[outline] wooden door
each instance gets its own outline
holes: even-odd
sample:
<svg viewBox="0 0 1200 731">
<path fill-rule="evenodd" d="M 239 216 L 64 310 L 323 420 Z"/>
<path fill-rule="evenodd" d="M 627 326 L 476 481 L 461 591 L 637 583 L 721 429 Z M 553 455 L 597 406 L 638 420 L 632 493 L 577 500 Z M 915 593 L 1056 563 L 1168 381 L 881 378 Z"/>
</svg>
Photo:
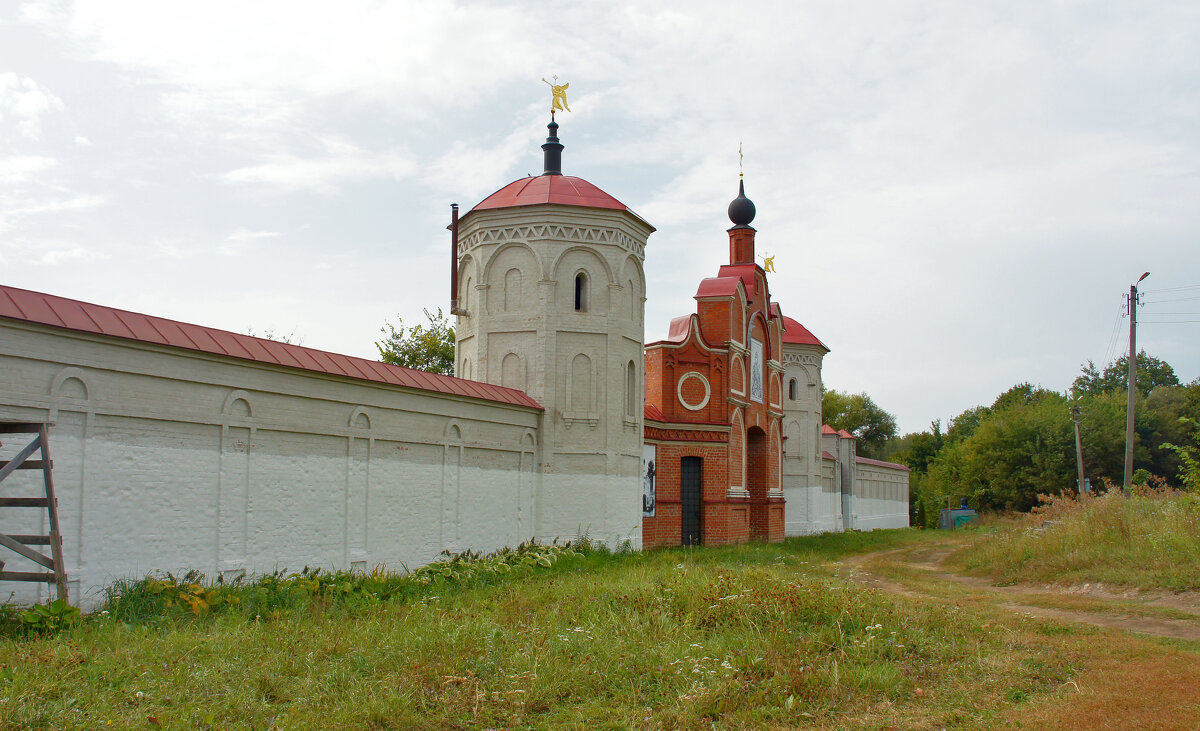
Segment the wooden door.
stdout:
<svg viewBox="0 0 1200 731">
<path fill-rule="evenodd" d="M 681 545 L 698 545 L 702 544 L 701 521 L 702 506 L 701 501 L 702 471 L 702 457 L 683 457 L 681 461 Z"/>
</svg>

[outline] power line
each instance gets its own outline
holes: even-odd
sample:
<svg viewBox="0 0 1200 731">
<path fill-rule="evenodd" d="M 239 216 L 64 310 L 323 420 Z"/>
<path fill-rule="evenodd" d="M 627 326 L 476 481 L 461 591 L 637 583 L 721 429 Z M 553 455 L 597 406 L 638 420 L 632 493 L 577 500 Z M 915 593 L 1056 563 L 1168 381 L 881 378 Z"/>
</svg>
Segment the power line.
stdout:
<svg viewBox="0 0 1200 731">
<path fill-rule="evenodd" d="M 1149 300 L 1145 304 L 1157 304 L 1170 302 L 1191 301 L 1200 300 L 1200 296 L 1195 296 L 1193 297 L 1184 297 L 1163 299 Z"/>
<path fill-rule="evenodd" d="M 1185 320 L 1163 321 L 1153 321 L 1143 320 L 1139 322 L 1142 324 L 1175 324 L 1196 323 L 1200 323 L 1200 320 Z"/>
<path fill-rule="evenodd" d="M 1101 368 L 1105 367 L 1108 363 L 1112 362 L 1114 356 L 1121 324 L 1124 318 L 1124 302 L 1117 307 L 1117 313 L 1107 347 L 1104 352 L 1104 357 L 1100 364 Z"/>
<path fill-rule="evenodd" d="M 1200 289 L 1200 284 L 1195 284 L 1193 285 L 1187 285 L 1176 287 L 1164 288 L 1152 290 L 1147 290 L 1143 294 L 1148 294 L 1160 292 L 1169 292 L 1181 290 Z"/>
</svg>

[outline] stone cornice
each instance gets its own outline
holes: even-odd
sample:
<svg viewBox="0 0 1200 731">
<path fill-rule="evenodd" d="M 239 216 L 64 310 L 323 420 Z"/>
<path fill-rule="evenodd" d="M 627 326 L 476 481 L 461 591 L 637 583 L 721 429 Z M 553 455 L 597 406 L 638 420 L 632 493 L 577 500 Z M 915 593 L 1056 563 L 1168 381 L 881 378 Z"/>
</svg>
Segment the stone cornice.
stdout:
<svg viewBox="0 0 1200 731">
<path fill-rule="evenodd" d="M 812 354 L 788 352 L 784 352 L 784 364 L 794 364 L 809 365 L 821 367 L 821 357 Z"/>
<path fill-rule="evenodd" d="M 558 241 L 572 243 L 616 245 L 644 259 L 644 243 L 637 240 L 626 232 L 610 227 L 576 225 L 553 223 L 529 223 L 483 228 L 462 236 L 459 241 L 459 252 L 460 256 L 482 245 L 512 242 Z"/>
<path fill-rule="evenodd" d="M 722 443 L 729 441 L 729 431 L 708 430 L 677 428 L 664 428 L 654 427 L 647 424 L 644 428 L 644 439 L 656 441 L 679 442 L 715 442 Z"/>
</svg>

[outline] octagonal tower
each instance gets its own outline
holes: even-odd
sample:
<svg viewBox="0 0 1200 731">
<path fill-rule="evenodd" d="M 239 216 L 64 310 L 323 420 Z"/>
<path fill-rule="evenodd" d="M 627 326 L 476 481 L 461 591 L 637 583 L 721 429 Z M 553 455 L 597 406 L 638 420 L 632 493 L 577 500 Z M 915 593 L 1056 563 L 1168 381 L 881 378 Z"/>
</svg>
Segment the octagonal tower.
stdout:
<svg viewBox="0 0 1200 731">
<path fill-rule="evenodd" d="M 537 539 L 570 538 L 585 534 L 612 544 L 627 540 L 640 546 L 642 426 L 644 389 L 644 248 L 653 227 L 623 204 L 584 179 L 562 175 L 558 125 L 552 117 L 544 149 L 544 174 L 515 180 L 481 201 L 458 221 L 456 367 L 460 377 L 521 389 L 546 407 L 538 443 L 540 485 L 534 502 Z"/>
</svg>

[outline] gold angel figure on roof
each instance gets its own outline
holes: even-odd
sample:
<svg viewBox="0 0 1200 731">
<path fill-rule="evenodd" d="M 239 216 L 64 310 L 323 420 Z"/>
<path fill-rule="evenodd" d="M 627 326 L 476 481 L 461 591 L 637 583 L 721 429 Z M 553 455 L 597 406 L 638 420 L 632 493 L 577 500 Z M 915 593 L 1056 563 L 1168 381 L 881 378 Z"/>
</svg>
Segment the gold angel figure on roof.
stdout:
<svg viewBox="0 0 1200 731">
<path fill-rule="evenodd" d="M 552 113 L 556 110 L 560 110 L 571 111 L 567 102 L 566 92 L 569 87 L 569 83 L 558 85 L 557 83 L 558 79 L 557 75 L 553 76 L 554 82 L 547 81 L 544 77 L 541 80 L 551 86 L 552 92 Z"/>
<path fill-rule="evenodd" d="M 773 273 L 776 271 L 774 267 L 774 263 L 775 255 L 773 255 L 764 257 L 763 261 L 764 267 L 763 265 L 764 272 Z"/>
</svg>

